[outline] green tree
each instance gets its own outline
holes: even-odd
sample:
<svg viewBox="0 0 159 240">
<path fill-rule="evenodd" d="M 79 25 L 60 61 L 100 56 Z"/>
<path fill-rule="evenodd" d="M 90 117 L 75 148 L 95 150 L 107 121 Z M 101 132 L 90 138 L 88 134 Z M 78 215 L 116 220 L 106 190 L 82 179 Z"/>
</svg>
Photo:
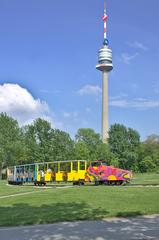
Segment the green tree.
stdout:
<svg viewBox="0 0 159 240">
<path fill-rule="evenodd" d="M 139 153 L 139 166 L 141 171 L 142 171 L 141 167 L 143 164 L 144 159 L 148 159 L 146 158 L 149 157 L 149 161 L 151 159 L 152 164 L 156 166 L 156 169 L 159 168 L 159 140 L 158 142 L 159 136 L 157 135 L 153 135 L 155 134 L 151 135 L 150 135 L 145 141 L 140 144 Z M 142 161 L 142 165 L 141 163 Z"/>
<path fill-rule="evenodd" d="M 17 121 L 10 117 L 5 113 L 1 113 L 0 116 L 0 166 L 3 168 L 9 165 L 11 165 L 16 164 L 16 163 L 21 155 L 22 155 L 23 150 L 21 144 L 21 134 L 19 126 Z"/>
<path fill-rule="evenodd" d="M 110 166 L 111 165 L 118 168 L 119 166 L 119 159 L 113 154 L 111 154 L 110 162 Z"/>
<path fill-rule="evenodd" d="M 89 160 L 89 150 L 85 142 L 78 142 L 76 143 L 75 144 L 75 158 L 78 160 Z"/>
<path fill-rule="evenodd" d="M 145 157 L 139 164 L 141 173 L 142 172 L 150 172 L 154 170 L 156 166 L 153 161 L 151 157 L 149 156 Z"/>
<path fill-rule="evenodd" d="M 59 129 L 54 129 L 52 132 L 52 138 L 51 142 L 52 148 L 52 160 L 73 160 L 75 157 L 74 145 L 74 141 L 71 138 L 69 134 L 63 131 L 57 130 Z"/>
<path fill-rule="evenodd" d="M 19 146 L 23 146 L 23 151 L 18 160 L 18 164 L 26 163 L 41 162 L 46 162 L 60 160 L 65 160 L 74 159 L 75 155 L 74 150 L 74 142 L 66 132 L 61 131 L 57 129 L 52 129 L 51 125 L 48 121 L 38 118 L 31 124 L 24 127 L 22 127 L 21 132 L 22 137 L 21 138 L 21 142 Z"/>
<path fill-rule="evenodd" d="M 23 128 L 23 132 L 25 137 L 26 150 L 26 154 L 27 158 L 26 161 L 27 163 L 36 162 L 49 162 L 52 154 L 52 147 L 51 143 L 53 134 L 52 131 L 51 124 L 47 121 L 39 118 L 32 122 L 34 123 Z"/>
<path fill-rule="evenodd" d="M 106 160 L 108 165 L 109 164 L 110 164 L 112 156 L 112 155 L 109 148 L 108 144 L 101 142 L 97 144 L 95 154 L 95 158 L 99 160 Z"/>
<path fill-rule="evenodd" d="M 115 124 L 111 126 L 109 133 L 109 138 L 108 142 L 109 142 L 110 151 L 114 154 L 117 159 L 119 159 L 119 166 L 123 168 L 134 169 L 136 169 L 137 165 L 138 157 L 138 150 L 140 143 L 140 136 L 138 132 L 137 131 L 130 128 L 127 128 L 123 125 L 117 124 Z"/>
<path fill-rule="evenodd" d="M 96 133 L 95 132 L 93 129 L 87 128 L 82 128 L 78 130 L 76 135 L 75 138 L 75 139 L 77 143 L 81 142 L 85 143 L 86 147 L 87 146 L 89 153 L 89 160 L 96 160 L 97 155 L 96 157 L 97 146 L 102 143 L 101 139 L 100 138 L 100 134 Z"/>
</svg>

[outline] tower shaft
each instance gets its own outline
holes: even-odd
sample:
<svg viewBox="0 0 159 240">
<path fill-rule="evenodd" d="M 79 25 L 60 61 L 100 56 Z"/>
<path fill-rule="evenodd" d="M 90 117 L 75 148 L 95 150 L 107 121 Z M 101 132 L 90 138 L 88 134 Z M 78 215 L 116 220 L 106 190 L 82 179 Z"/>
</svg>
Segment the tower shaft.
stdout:
<svg viewBox="0 0 159 240">
<path fill-rule="evenodd" d="M 108 133 L 109 129 L 108 118 L 108 77 L 109 73 L 107 71 L 103 71 L 102 76 L 103 80 L 102 78 L 102 140 L 105 144 L 106 143 L 109 136 Z"/>
<path fill-rule="evenodd" d="M 98 64 L 96 65 L 96 69 L 102 72 L 102 114 L 102 131 L 101 133 L 102 141 L 106 143 L 108 140 L 109 135 L 108 134 L 109 129 L 108 122 L 108 84 L 109 72 L 113 69 L 112 58 L 112 50 L 108 47 L 109 43 L 107 37 L 107 21 L 108 17 L 106 13 L 106 0 L 105 0 L 104 13 L 103 19 L 104 23 L 104 37 L 103 46 L 99 49 L 98 54 Z"/>
</svg>

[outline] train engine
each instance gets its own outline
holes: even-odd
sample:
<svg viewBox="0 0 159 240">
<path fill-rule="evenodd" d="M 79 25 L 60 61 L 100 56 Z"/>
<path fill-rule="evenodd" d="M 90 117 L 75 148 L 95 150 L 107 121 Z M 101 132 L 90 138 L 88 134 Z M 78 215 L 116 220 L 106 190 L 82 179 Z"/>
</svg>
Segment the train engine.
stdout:
<svg viewBox="0 0 159 240">
<path fill-rule="evenodd" d="M 132 178 L 132 172 L 127 170 L 119 169 L 121 168 L 116 168 L 112 166 L 108 166 L 106 162 L 101 160 L 96 161 L 92 162 L 91 162 L 89 167 L 88 167 L 85 179 L 88 182 L 95 182 L 96 185 L 102 184 L 109 185 L 123 185 L 129 183 Z"/>
</svg>

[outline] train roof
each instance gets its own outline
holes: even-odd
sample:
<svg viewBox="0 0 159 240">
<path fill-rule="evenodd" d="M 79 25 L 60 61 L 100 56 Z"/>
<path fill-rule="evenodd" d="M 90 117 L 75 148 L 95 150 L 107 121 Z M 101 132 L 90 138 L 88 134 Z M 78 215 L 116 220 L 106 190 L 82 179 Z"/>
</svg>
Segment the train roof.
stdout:
<svg viewBox="0 0 159 240">
<path fill-rule="evenodd" d="M 66 161 L 61 161 L 47 162 L 35 163 L 37 162 L 29 164 L 24 164 L 18 165 L 8 166 L 8 168 L 17 167 L 31 166 L 36 165 L 52 164 L 61 163 L 77 162 L 88 162 L 85 160 L 64 160 Z"/>
</svg>

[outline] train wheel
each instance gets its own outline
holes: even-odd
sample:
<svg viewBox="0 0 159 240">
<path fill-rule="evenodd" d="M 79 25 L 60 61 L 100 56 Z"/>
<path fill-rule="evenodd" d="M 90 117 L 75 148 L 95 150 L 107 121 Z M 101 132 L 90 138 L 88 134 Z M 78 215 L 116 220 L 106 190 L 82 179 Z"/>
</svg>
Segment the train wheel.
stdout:
<svg viewBox="0 0 159 240">
<path fill-rule="evenodd" d="M 95 181 L 95 184 L 96 186 L 99 185 L 99 181 Z"/>
<path fill-rule="evenodd" d="M 124 186 L 128 183 L 125 181 L 123 181 L 122 184 Z"/>
<path fill-rule="evenodd" d="M 78 184 L 80 186 L 84 185 L 84 182 L 83 181 L 79 181 Z"/>
<path fill-rule="evenodd" d="M 116 181 L 109 181 L 109 185 L 113 186 L 116 185 Z"/>
<path fill-rule="evenodd" d="M 118 186 L 121 186 L 123 184 L 123 180 L 118 180 L 117 183 Z"/>
<path fill-rule="evenodd" d="M 103 184 L 105 185 L 109 185 L 108 181 L 104 181 Z"/>
</svg>

